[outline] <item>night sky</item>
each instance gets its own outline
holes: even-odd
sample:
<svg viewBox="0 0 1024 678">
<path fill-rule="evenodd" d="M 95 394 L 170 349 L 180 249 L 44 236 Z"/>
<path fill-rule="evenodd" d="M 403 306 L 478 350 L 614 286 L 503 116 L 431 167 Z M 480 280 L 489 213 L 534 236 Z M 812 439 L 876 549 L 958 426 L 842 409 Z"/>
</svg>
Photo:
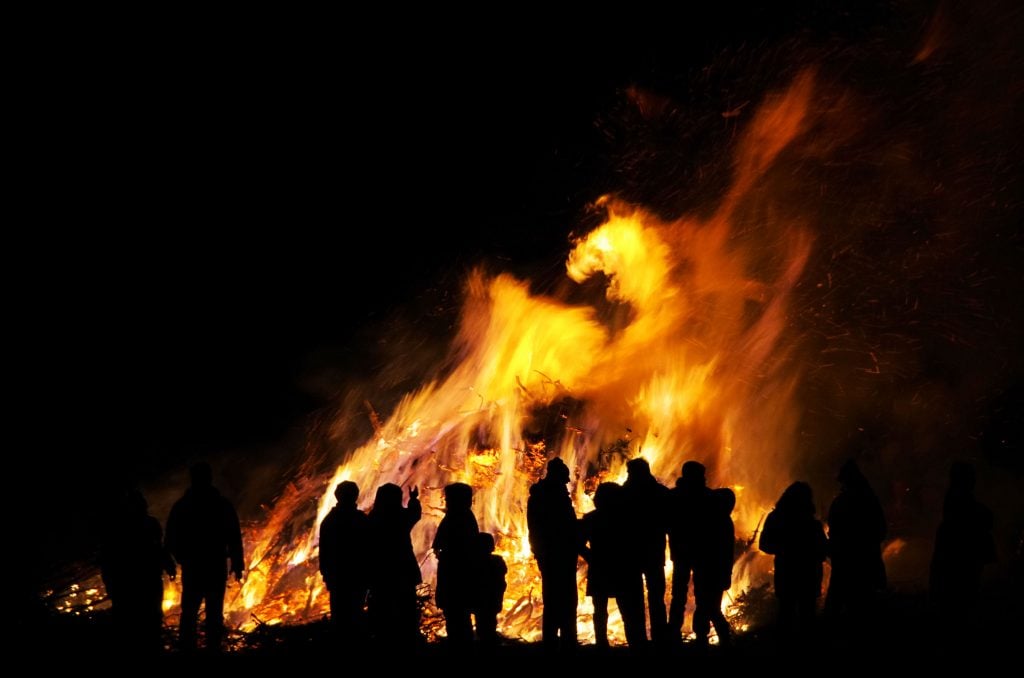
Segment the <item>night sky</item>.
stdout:
<svg viewBox="0 0 1024 678">
<path fill-rule="evenodd" d="M 26 407 L 27 449 L 12 451 L 46 508 L 30 517 L 29 535 L 47 534 L 37 553 L 44 570 L 90 551 L 100 492 L 123 483 L 155 487 L 181 477 L 185 464 L 200 457 L 293 461 L 310 417 L 336 400 L 346 378 L 370 379 L 394 353 L 386 346 L 395 327 L 442 335 L 457 317 L 459 282 L 474 264 L 530 276 L 543 288 L 557 280 L 572 235 L 595 223 L 587 204 L 611 190 L 677 214 L 705 203 L 728 175 L 728 144 L 737 132 L 720 115 L 785 83 L 803 61 L 819 58 L 855 87 L 867 87 L 880 60 L 858 60 L 857 53 L 903 49 L 922 42 L 937 3 L 805 3 L 752 11 L 726 5 L 640 19 L 610 15 L 562 26 L 525 16 L 482 19 L 478 31 L 457 30 L 439 15 L 391 25 L 379 17 L 353 18 L 317 28 L 250 17 L 174 28 L 146 23 L 132 33 L 102 31 L 81 35 L 72 25 L 48 36 L 26 59 L 41 67 L 27 87 L 28 146 L 23 179 L 31 207 L 22 213 L 26 242 L 7 254 L 23 269 L 15 288 L 13 331 L 28 340 L 14 367 L 26 377 L 20 400 Z M 1021 292 L 1019 236 L 972 250 L 988 281 L 981 292 L 1000 321 L 983 321 L 984 352 L 1004 354 L 1005 378 L 980 411 L 979 431 L 1011 442 L 984 447 L 1008 473 L 1020 473 L 1019 451 L 1009 451 L 1020 430 L 1020 316 L 1008 302 Z M 999 197 L 977 195 L 982 234 L 1011 233 L 1020 221 L 1020 137 L 1006 131 L 1000 158 L 981 151 L 966 194 L 984 183 Z M 1006 2 L 973 13 L 954 3 L 946 7 L 953 44 L 978 41 L 999 45 L 1021 25 L 1019 12 Z M 647 130 L 645 140 L 623 139 L 631 84 L 669 98 L 685 110 L 689 126 Z M 631 148 L 658 142 L 662 133 L 680 182 L 696 188 L 676 194 L 650 189 Z M 996 72 L 1017 71 L 1015 92 L 998 81 L 991 101 L 1020 109 L 1019 49 Z M 950 380 L 962 379 L 964 353 L 956 352 L 951 370 Z M 939 73 L 955 95 L 958 79 Z M 902 235 L 893 235 L 882 246 L 899 246 Z"/>
</svg>

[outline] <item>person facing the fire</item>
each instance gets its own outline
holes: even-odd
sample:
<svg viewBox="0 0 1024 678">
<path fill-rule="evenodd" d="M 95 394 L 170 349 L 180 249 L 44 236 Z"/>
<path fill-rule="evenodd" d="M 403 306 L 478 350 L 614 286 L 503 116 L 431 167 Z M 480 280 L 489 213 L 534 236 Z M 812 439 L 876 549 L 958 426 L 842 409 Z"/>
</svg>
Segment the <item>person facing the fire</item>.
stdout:
<svg viewBox="0 0 1024 678">
<path fill-rule="evenodd" d="M 593 623 L 596 647 L 603 650 L 609 647 L 607 628 L 609 599 L 614 598 L 621 614 L 627 641 L 633 650 L 643 649 L 647 641 L 644 616 L 643 581 L 639 562 L 636 556 L 629 517 L 624 501 L 624 488 L 616 483 L 604 482 L 597 487 L 593 498 L 595 510 L 588 513 L 581 519 L 583 556 L 588 564 L 586 593 L 593 599 Z"/>
<path fill-rule="evenodd" d="M 655 478 L 646 459 L 639 457 L 626 462 L 627 478 L 623 485 L 623 497 L 632 531 L 635 554 L 646 586 L 648 611 L 652 640 L 658 644 L 666 642 L 667 621 L 665 603 L 666 580 L 664 571 L 670 495 L 670 491 Z"/>
<path fill-rule="evenodd" d="M 817 600 L 821 594 L 824 561 L 827 554 L 827 539 L 821 522 L 816 519 L 812 489 L 806 482 L 796 481 L 786 489 L 765 521 L 759 543 L 760 551 L 774 555 L 774 587 L 779 606 L 779 624 L 789 639 L 805 637 L 813 627 Z"/>
<path fill-rule="evenodd" d="M 227 580 L 228 562 L 236 580 L 241 581 L 244 572 L 242 538 L 238 517 L 233 505 L 212 485 L 212 470 L 209 464 L 201 462 L 190 467 L 191 486 L 173 506 L 167 522 L 166 546 L 181 566 L 182 578 L 181 616 L 179 634 L 181 646 L 187 650 L 195 647 L 199 607 L 205 601 L 206 648 L 218 650 L 224 633 L 223 603 Z"/>
<path fill-rule="evenodd" d="M 454 648 L 466 649 L 472 644 L 473 630 L 471 617 L 475 587 L 474 572 L 479 561 L 477 537 L 480 529 L 472 512 L 472 487 L 462 482 L 447 485 L 444 489 L 446 514 L 439 524 L 432 547 L 438 562 L 435 598 L 438 607 L 443 611 L 449 644 Z"/>
<path fill-rule="evenodd" d="M 971 625 L 976 621 L 971 618 L 980 593 L 984 566 L 996 560 L 996 549 L 992 532 L 994 519 L 991 510 L 975 498 L 975 469 L 968 462 L 956 461 L 950 467 L 949 484 L 944 500 L 942 518 L 936 533 L 934 549 L 930 567 L 929 594 L 948 624 L 950 617 L 962 624 Z"/>
<path fill-rule="evenodd" d="M 369 529 L 369 517 L 356 507 L 360 490 L 355 482 L 343 481 L 336 487 L 335 496 L 338 501 L 321 523 L 319 537 L 319 566 L 325 584 L 329 592 L 331 618 L 341 643 L 355 646 L 366 636 L 365 606 L 368 587 L 368 574 L 366 566 Z"/>
<path fill-rule="evenodd" d="M 481 647 L 486 650 L 493 650 L 498 645 L 497 618 L 502 609 L 506 587 L 507 565 L 502 557 L 495 553 L 495 541 L 492 535 L 482 531 L 476 538 L 478 563 L 475 571 L 476 581 L 473 612 L 476 623 L 477 638 Z"/>
<path fill-rule="evenodd" d="M 373 640 L 380 645 L 390 645 L 408 648 L 415 645 L 421 638 L 419 631 L 419 613 L 416 590 L 422 578 L 410 535 L 414 526 L 421 519 L 422 511 L 417 488 L 411 488 L 407 507 L 402 506 L 403 491 L 401 487 L 391 482 L 377 488 L 374 504 L 369 515 L 369 549 L 368 553 L 369 579 L 368 608 L 370 628 Z"/>
<path fill-rule="evenodd" d="M 867 623 L 867 617 L 872 606 L 872 597 L 886 586 L 886 573 L 882 556 L 881 543 L 885 539 L 887 528 L 885 516 L 877 496 L 854 460 L 850 459 L 843 464 L 837 478 L 842 489 L 830 506 L 827 518 L 831 571 L 824 611 L 829 618 L 849 617 L 849 622 L 855 627 L 860 627 Z"/>
<path fill-rule="evenodd" d="M 162 575 L 165 571 L 173 580 L 176 572 L 174 561 L 163 545 L 160 522 L 148 513 L 147 501 L 139 490 L 132 490 L 120 496 L 110 520 L 106 525 L 99 553 L 101 575 L 108 595 L 112 603 L 115 628 L 123 650 L 132 653 L 149 653 L 161 650 L 163 583 Z"/>
<path fill-rule="evenodd" d="M 542 638 L 546 650 L 575 651 L 577 639 L 576 618 L 578 599 L 576 572 L 579 551 L 577 521 L 567 487 L 570 477 L 569 469 L 562 460 L 555 458 L 548 462 L 546 476 L 531 486 L 527 507 L 527 519 L 530 545 L 541 574 L 543 607 L 542 620 Z"/>
<path fill-rule="evenodd" d="M 693 626 L 698 646 L 707 646 L 710 627 L 713 622 L 721 646 L 728 646 L 731 641 L 731 628 L 722 611 L 722 595 L 730 588 L 735 548 L 735 530 L 731 515 L 736 503 L 736 496 L 732 489 L 725 487 L 711 491 L 707 500 L 707 509 L 701 531 L 700 546 L 694 564 L 693 578 L 694 582 L 694 595 L 696 606 L 693 617 Z"/>
<path fill-rule="evenodd" d="M 690 580 L 695 568 L 701 540 L 701 530 L 706 520 L 705 514 L 709 505 L 711 491 L 706 485 L 706 468 L 699 462 L 690 459 L 682 465 L 681 474 L 671 491 L 671 500 L 669 522 L 669 538 L 670 554 L 673 564 L 671 600 L 668 619 L 668 635 L 671 641 L 679 643 L 684 622 Z"/>
</svg>

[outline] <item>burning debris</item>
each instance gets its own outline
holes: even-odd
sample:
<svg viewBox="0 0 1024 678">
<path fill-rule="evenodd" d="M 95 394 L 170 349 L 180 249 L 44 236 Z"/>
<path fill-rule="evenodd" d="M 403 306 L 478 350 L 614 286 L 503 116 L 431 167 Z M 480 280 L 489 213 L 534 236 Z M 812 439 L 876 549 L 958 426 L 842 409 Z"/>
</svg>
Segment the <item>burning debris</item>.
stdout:
<svg viewBox="0 0 1024 678">
<path fill-rule="evenodd" d="M 360 508 L 368 510 L 375 489 L 385 483 L 420 488 L 425 512 L 411 535 L 425 583 L 418 592 L 423 634 L 432 640 L 443 634 L 442 617 L 432 601 L 437 562 L 430 549 L 442 510 L 441 488 L 456 481 L 471 485 L 480 529 L 496 535 L 496 551 L 510 566 L 499 631 L 507 637 L 530 642 L 539 639 L 542 604 L 537 566 L 529 547 L 525 515 L 528 490 L 551 458 L 562 458 L 572 471 L 571 494 L 577 517 L 593 509 L 593 495 L 600 482 L 622 482 L 629 459 L 645 458 L 658 481 L 670 486 L 685 459 L 703 462 L 713 485 L 731 486 L 737 497 L 735 524 L 744 542 L 723 607 L 738 631 L 761 622 L 768 607 L 770 560 L 754 550 L 764 519 L 780 490 L 809 467 L 799 398 L 808 370 L 827 371 L 849 353 L 858 379 L 900 378 L 896 359 L 852 331 L 828 304 L 841 286 L 841 267 L 809 283 L 804 279 L 823 249 L 839 260 L 849 248 L 842 242 L 821 243 L 819 232 L 789 199 L 804 192 L 824 197 L 826 189 L 793 170 L 780 180 L 778 167 L 825 156 L 848 137 L 817 134 L 840 126 L 849 100 L 826 87 L 812 68 L 755 104 L 743 98 L 719 114 L 738 130 L 729 180 L 716 203 L 681 215 L 655 211 L 609 195 L 595 202 L 603 222 L 577 239 L 567 257 L 565 286 L 557 293 L 537 294 L 526 279 L 476 270 L 468 276 L 458 330 L 448 361 L 383 417 L 370 407 L 373 435 L 360 446 L 342 450 L 338 431 L 326 434 L 324 447 L 334 451 L 339 465 L 328 472 L 312 462 L 301 469 L 260 519 L 244 526 L 247 572 L 241 587 L 229 589 L 225 606 L 232 628 L 264 631 L 280 624 L 321 620 L 327 614 L 328 596 L 318 570 L 318 527 L 331 507 L 337 484 L 350 479 L 361 487 Z M 84 614 L 104 604 L 103 588 L 85 573 L 74 586 L 49 594 L 61 612 Z M 821 290 L 820 310 L 793 312 L 802 285 Z M 579 637 L 590 640 L 593 610 L 585 596 L 578 613 Z M 898 404 L 912 414 L 942 396 L 925 392 Z M 167 587 L 163 607 L 173 620 L 180 603 L 179 582 Z M 647 118 L 667 107 L 631 90 Z M 613 642 L 624 642 L 621 618 L 613 608 L 609 624 Z M 806 348 L 810 342 L 822 357 L 816 365 L 797 359 Z M 901 290 L 904 306 L 917 312 L 920 300 Z M 838 379 L 828 388 L 843 394 L 857 386 Z M 581 565 L 576 577 L 580 592 L 586 589 L 586 569 Z M 885 298 L 870 298 L 871 308 L 890 307 Z M 898 540 L 885 553 L 899 555 L 905 542 Z M 834 404 L 824 398 L 812 406 L 825 410 Z M 604 299 L 586 298 L 598 288 Z M 923 60 L 938 47 L 922 49 Z"/>
</svg>

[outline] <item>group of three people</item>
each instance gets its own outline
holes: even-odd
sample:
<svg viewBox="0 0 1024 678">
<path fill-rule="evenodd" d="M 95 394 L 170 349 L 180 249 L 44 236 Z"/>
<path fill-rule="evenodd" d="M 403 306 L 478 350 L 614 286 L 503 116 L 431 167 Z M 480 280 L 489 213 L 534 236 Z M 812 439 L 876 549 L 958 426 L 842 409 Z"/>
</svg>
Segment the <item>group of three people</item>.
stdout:
<svg viewBox="0 0 1024 678">
<path fill-rule="evenodd" d="M 321 523 L 319 534 L 320 570 L 330 594 L 331 615 L 342 643 L 357 644 L 367 639 L 392 645 L 409 645 L 419 639 L 419 613 L 416 588 L 422 580 L 410 533 L 423 514 L 416 487 L 411 490 L 407 507 L 402 506 L 402 488 L 390 483 L 379 486 L 369 515 L 357 508 L 359 489 L 353 481 L 342 481 L 334 492 L 338 502 Z M 453 647 L 472 643 L 474 618 L 477 636 L 484 646 L 493 646 L 497 641 L 497 618 L 502 606 L 507 568 L 502 558 L 495 554 L 494 536 L 480 531 L 472 509 L 472 487 L 463 483 L 452 483 L 445 488 L 446 514 L 438 526 L 432 547 L 438 561 L 435 601 L 444 613 L 447 635 Z"/>
<path fill-rule="evenodd" d="M 696 607 L 692 624 L 699 642 L 706 642 L 713 622 L 719 638 L 728 643 L 730 628 L 721 611 L 721 597 L 731 584 L 735 536 L 731 513 L 735 505 L 735 495 L 729 488 L 711 489 L 706 486 L 705 467 L 697 461 L 686 462 L 672 491 L 658 482 L 645 459 L 637 458 L 627 462 L 627 480 L 621 485 L 601 482 L 594 495 L 595 510 L 577 521 L 567 486 L 570 479 L 569 469 L 559 458 L 549 461 L 546 476 L 531 487 L 527 513 L 531 548 L 541 571 L 544 608 L 542 626 L 544 643 L 554 648 L 571 649 L 577 642 L 576 612 L 578 600 L 576 581 L 578 555 L 588 562 L 587 593 L 593 598 L 595 639 L 598 646 L 607 646 L 608 600 L 614 598 L 622 616 L 626 640 L 632 648 L 648 643 L 646 625 L 650 625 L 652 641 L 663 644 L 681 639 L 688 589 L 692 577 Z M 673 564 L 672 602 L 666 611 L 665 553 L 667 540 Z"/>
</svg>

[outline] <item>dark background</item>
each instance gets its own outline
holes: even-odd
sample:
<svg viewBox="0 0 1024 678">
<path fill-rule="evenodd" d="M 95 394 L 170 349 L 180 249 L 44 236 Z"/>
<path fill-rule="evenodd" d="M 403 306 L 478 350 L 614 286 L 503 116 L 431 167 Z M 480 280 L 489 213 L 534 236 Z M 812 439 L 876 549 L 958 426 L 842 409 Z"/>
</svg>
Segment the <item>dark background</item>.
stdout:
<svg viewBox="0 0 1024 678">
<path fill-rule="evenodd" d="M 393 324 L 434 332 L 455 322 L 461 277 L 476 264 L 533 276 L 541 287 L 557 279 L 572 233 L 594 223 L 587 204 L 606 191 L 649 200 L 621 139 L 627 88 L 632 85 L 669 97 L 688 112 L 688 134 L 667 136 L 681 180 L 698 188 L 673 199 L 676 212 L 706 203 L 728 178 L 727 149 L 738 127 L 721 124 L 723 114 L 783 84 L 808 60 L 855 61 L 859 50 L 908 50 L 924 39 L 938 2 L 778 2 L 758 10 L 731 3 L 637 16 L 610 12 L 560 23 L 541 15 L 468 16 L 210 17 L 66 17 L 45 27 L 18 58 L 23 65 L 25 126 L 15 132 L 27 151 L 18 182 L 24 200 L 11 259 L 12 332 L 25 342 L 14 358 L 26 442 L 12 452 L 31 499 L 24 538 L 39 541 L 29 560 L 41 573 L 85 555 L 93 546 L 100 494 L 122 483 L 179 484 L 185 464 L 200 457 L 235 457 L 239 466 L 294 458 L 310 416 L 334 402 L 348 377 L 368 379 L 393 355 L 386 347 Z M 1019 474 L 1019 316 L 1010 316 L 990 349 L 1005 354 L 1007 375 L 977 428 L 1003 441 L 986 449 Z M 982 3 L 982 10 L 942 4 L 963 42 L 1015 36 L 1021 14 L 1009 3 Z M 989 220 L 1011 231 L 1019 214 L 1019 148 L 1009 148 L 992 183 L 1009 207 Z M 983 292 L 1009 299 L 1020 291 L 1019 238 L 987 253 L 999 284 Z M 846 70 L 855 86 L 878 76 L 868 66 Z M 1020 90 L 999 93 L 1019 109 Z"/>
</svg>

